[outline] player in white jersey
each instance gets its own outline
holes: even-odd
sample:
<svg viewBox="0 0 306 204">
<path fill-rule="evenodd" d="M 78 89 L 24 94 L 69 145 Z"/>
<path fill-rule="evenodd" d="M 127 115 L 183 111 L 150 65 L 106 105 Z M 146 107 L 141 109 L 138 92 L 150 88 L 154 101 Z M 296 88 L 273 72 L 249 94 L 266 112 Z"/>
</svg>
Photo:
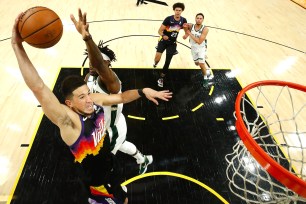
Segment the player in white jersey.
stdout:
<svg viewBox="0 0 306 204">
<path fill-rule="evenodd" d="M 114 94 L 121 93 L 121 83 L 115 72 L 112 71 L 110 62 L 116 61 L 116 57 L 113 51 L 108 48 L 107 46 L 103 47 L 101 40 L 97 47 L 97 45 L 88 46 L 86 42 L 86 48 L 87 48 L 85 53 L 87 56 L 83 63 L 83 67 L 84 66 L 86 59 L 89 58 L 89 74 L 85 78 L 86 83 L 87 81 L 88 86 L 92 92 L 110 94 Z M 106 121 L 106 127 L 109 133 L 110 138 L 111 142 L 111 150 L 114 155 L 118 150 L 122 152 L 130 155 L 134 157 L 139 165 L 139 174 L 143 174 L 147 171 L 147 166 L 153 162 L 153 158 L 152 155 L 143 155 L 136 147 L 133 143 L 126 141 L 127 126 L 125 118 L 122 112 L 123 104 L 120 104 L 112 106 L 103 106 L 105 115 L 110 117 L 105 119 Z M 79 20 L 88 32 L 88 24 L 85 19 L 80 18 Z M 83 31 L 76 29 L 80 32 Z M 91 34 L 90 37 L 91 40 Z"/>
<path fill-rule="evenodd" d="M 203 85 L 204 84 L 205 86 L 208 82 L 208 71 L 205 65 L 205 62 L 207 42 L 206 37 L 208 33 L 209 29 L 204 25 L 203 24 L 204 16 L 202 13 L 198 13 L 195 18 L 196 23 L 194 24 L 190 24 L 184 25 L 188 27 L 187 34 L 189 34 L 189 41 L 191 45 L 191 51 L 192 57 L 194 61 L 197 66 L 200 66 L 203 75 L 204 81 Z"/>
<path fill-rule="evenodd" d="M 125 116 L 122 114 L 123 104 L 117 104 L 119 105 L 107 106 L 103 106 L 105 115 L 110 117 L 105 119 L 106 121 L 106 127 L 109 133 L 111 141 L 111 150 L 113 154 L 116 154 L 118 150 L 122 152 L 130 155 L 135 158 L 137 163 L 140 164 L 139 170 L 139 174 L 143 174 L 147 171 L 147 166 L 153 162 L 153 158 L 152 155 L 143 155 L 136 147 L 132 142 L 126 141 L 127 127 Z M 116 57 L 113 51 L 107 47 L 108 46 L 103 47 L 103 43 L 100 41 L 98 48 L 101 53 L 101 57 L 103 61 L 107 63 L 107 69 L 110 70 L 108 73 L 113 78 L 112 83 L 119 84 L 119 86 L 110 86 L 113 87 L 119 87 L 119 89 L 110 88 L 110 91 L 105 85 L 107 82 L 101 80 L 105 80 L 104 73 L 103 77 L 96 72 L 93 65 L 91 61 L 89 63 L 89 72 L 85 78 L 88 86 L 93 93 L 103 93 L 108 94 L 121 93 L 121 82 L 116 74 L 111 69 L 111 61 L 115 61 Z M 90 53 L 86 52 L 84 53 L 88 55 Z"/>
</svg>

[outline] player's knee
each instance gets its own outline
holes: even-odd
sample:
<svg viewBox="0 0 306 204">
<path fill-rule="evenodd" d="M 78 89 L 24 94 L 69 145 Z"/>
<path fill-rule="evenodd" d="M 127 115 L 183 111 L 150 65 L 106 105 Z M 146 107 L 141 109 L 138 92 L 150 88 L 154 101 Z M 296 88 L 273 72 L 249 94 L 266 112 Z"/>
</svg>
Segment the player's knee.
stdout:
<svg viewBox="0 0 306 204">
<path fill-rule="evenodd" d="M 202 69 L 203 68 L 205 67 L 205 63 L 199 63 L 199 65 Z"/>
</svg>

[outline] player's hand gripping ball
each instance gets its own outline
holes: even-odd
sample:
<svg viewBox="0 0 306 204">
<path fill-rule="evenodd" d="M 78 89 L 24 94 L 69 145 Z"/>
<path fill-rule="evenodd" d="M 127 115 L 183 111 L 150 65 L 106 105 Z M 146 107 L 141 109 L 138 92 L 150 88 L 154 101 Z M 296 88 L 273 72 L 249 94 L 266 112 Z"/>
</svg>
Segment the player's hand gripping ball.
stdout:
<svg viewBox="0 0 306 204">
<path fill-rule="evenodd" d="M 18 29 L 22 39 L 30 45 L 37 48 L 48 48 L 53 46 L 58 43 L 62 36 L 63 32 L 63 28 L 62 21 L 56 13 L 50 9 L 45 7 L 38 6 L 29 9 L 24 12 L 19 21 L 18 25 Z"/>
</svg>

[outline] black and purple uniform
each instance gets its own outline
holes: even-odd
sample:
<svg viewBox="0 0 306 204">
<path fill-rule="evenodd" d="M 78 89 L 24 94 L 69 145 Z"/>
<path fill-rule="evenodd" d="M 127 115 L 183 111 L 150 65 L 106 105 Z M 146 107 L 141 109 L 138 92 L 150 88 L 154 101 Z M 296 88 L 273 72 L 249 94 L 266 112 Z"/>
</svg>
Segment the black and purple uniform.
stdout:
<svg viewBox="0 0 306 204">
<path fill-rule="evenodd" d="M 76 142 L 69 147 L 75 158 L 75 162 L 80 163 L 86 174 L 90 187 L 91 195 L 90 197 L 96 200 L 112 200 L 116 203 L 123 203 L 118 201 L 119 200 L 123 201 L 126 197 L 126 193 L 121 189 L 121 173 L 116 160 L 110 149 L 110 139 L 105 127 L 105 119 L 103 107 L 94 104 L 94 112 L 91 118 L 80 116 L 82 127 L 81 133 Z"/>
</svg>

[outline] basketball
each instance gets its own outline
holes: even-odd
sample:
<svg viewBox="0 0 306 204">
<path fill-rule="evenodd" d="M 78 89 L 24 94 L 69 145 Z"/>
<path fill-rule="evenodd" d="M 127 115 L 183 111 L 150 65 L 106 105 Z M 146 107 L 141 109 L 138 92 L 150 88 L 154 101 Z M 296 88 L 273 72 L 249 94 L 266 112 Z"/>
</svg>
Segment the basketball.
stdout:
<svg viewBox="0 0 306 204">
<path fill-rule="evenodd" d="M 25 11 L 21 17 L 18 24 L 18 29 L 22 39 L 30 45 L 37 48 L 48 48 L 53 46 L 58 43 L 62 36 L 63 31 L 63 27 L 62 22 L 58 15 L 50 9 L 45 7 L 37 6 L 38 7 L 33 7 Z"/>
</svg>

